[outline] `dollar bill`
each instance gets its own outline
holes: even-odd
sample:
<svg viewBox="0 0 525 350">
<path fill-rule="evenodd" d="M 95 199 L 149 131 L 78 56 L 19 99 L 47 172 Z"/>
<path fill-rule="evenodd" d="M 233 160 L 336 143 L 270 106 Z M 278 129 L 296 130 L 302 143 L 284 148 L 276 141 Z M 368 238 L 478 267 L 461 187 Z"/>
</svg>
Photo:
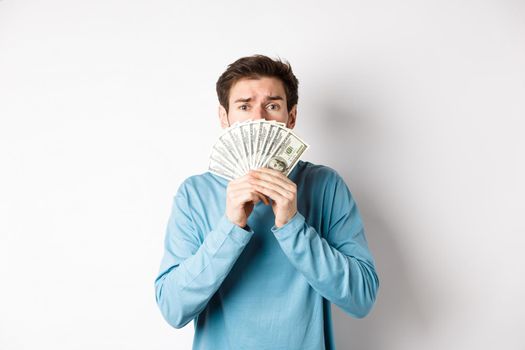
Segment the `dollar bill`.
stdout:
<svg viewBox="0 0 525 350">
<path fill-rule="evenodd" d="M 261 167 L 269 153 L 269 150 L 272 144 L 276 134 L 278 130 L 278 126 L 273 123 L 267 123 L 266 125 L 267 129 L 267 133 L 266 137 L 262 146 L 262 149 L 260 157 L 258 164 L 256 164 L 256 168 L 257 168 Z"/>
<path fill-rule="evenodd" d="M 273 154 L 269 158 L 265 165 L 266 167 L 277 170 L 288 176 L 299 160 L 301 156 L 308 147 L 308 145 L 298 137 L 290 130 L 283 141 Z"/>
<path fill-rule="evenodd" d="M 275 125 L 276 129 L 275 134 L 269 145 L 269 147 L 266 153 L 265 157 L 263 161 L 262 166 L 267 167 L 268 162 L 270 158 L 278 149 L 284 141 L 291 129 L 287 129 L 279 125 Z"/>
<path fill-rule="evenodd" d="M 242 168 L 244 173 L 247 173 L 249 170 L 249 165 L 247 162 L 246 146 L 244 144 L 244 139 L 241 132 L 241 123 L 230 130 L 229 135 L 233 143 L 233 147 L 239 156 L 240 165 Z"/>
<path fill-rule="evenodd" d="M 258 130 L 257 143 L 257 150 L 256 152 L 254 168 L 256 168 L 260 167 L 260 164 L 263 157 L 263 154 L 265 143 L 267 140 L 268 135 L 271 127 L 270 123 L 261 123 L 257 126 Z"/>
<path fill-rule="evenodd" d="M 210 158 L 209 167 L 209 171 L 228 180 L 232 180 L 236 178 L 236 174 L 229 169 L 224 166 L 224 164 L 217 160 L 213 158 Z"/>
<path fill-rule="evenodd" d="M 237 150 L 234 140 L 231 136 L 230 130 L 225 131 L 219 138 L 214 147 L 217 150 L 222 149 L 224 150 L 224 154 L 230 161 L 234 163 L 239 170 L 240 173 L 244 172 L 245 170 L 242 164 L 241 156 Z"/>
<path fill-rule="evenodd" d="M 277 170 L 288 176 L 298 162 L 302 154 L 308 149 L 309 145 L 305 142 L 283 123 L 274 121 L 260 120 L 248 120 L 240 122 L 236 122 L 222 133 L 212 148 L 210 155 L 208 170 L 212 173 L 229 180 L 235 179 L 244 175 L 251 169 L 266 167 Z"/>
<path fill-rule="evenodd" d="M 250 127 L 248 123 L 244 123 L 244 124 L 239 125 L 239 129 L 242 141 L 242 149 L 244 153 L 245 158 L 244 160 L 247 167 L 249 169 L 251 168 L 250 163 L 251 165 L 251 148 L 250 131 L 249 129 Z"/>
</svg>

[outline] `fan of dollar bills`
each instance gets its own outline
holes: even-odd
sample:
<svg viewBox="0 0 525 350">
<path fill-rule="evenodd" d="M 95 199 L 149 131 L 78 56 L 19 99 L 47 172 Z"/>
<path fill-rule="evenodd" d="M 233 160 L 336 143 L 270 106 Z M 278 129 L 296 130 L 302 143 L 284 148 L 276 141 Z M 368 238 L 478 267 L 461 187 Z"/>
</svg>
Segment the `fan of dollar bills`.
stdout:
<svg viewBox="0 0 525 350">
<path fill-rule="evenodd" d="M 225 130 L 213 147 L 210 157 L 209 171 L 228 180 L 232 180 L 247 174 L 249 170 L 265 167 L 277 170 L 288 176 L 298 162 L 300 157 L 309 146 L 282 123 L 274 121 L 260 120 L 248 120 L 241 122 L 237 122 Z"/>
</svg>

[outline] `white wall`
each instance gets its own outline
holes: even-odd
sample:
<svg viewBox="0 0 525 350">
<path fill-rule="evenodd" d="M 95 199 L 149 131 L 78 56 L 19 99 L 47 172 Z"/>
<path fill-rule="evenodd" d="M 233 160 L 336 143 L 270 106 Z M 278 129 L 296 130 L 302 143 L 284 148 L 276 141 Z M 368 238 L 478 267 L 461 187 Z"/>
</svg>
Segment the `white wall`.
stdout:
<svg viewBox="0 0 525 350">
<path fill-rule="evenodd" d="M 165 323 L 155 304 L 153 284 L 161 258 L 164 233 L 173 195 L 184 177 L 205 171 L 210 147 L 219 133 L 214 83 L 227 64 L 242 56 L 260 53 L 289 59 L 301 83 L 297 133 L 312 145 L 304 159 L 332 166 L 344 176 L 360 207 L 381 280 L 378 302 L 369 317 L 354 321 L 334 308 L 338 349 L 524 349 L 525 287 L 525 221 L 523 217 L 525 190 L 525 4 L 520 0 L 442 1 L 268 1 L 263 3 L 175 1 L 44 1 L 2 0 L 0 10 L 0 349 L 190 349 L 193 330 L 191 325 L 177 331 Z"/>
</svg>

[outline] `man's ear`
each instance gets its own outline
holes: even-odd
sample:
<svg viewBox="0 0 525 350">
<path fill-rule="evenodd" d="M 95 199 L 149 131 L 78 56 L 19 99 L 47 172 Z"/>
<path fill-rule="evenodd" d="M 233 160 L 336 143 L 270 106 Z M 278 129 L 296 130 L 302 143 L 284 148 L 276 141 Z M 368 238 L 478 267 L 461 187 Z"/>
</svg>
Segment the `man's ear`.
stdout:
<svg viewBox="0 0 525 350">
<path fill-rule="evenodd" d="M 226 110 L 222 105 L 219 105 L 218 110 L 218 114 L 221 126 L 222 129 L 229 127 L 229 123 Z"/>
<path fill-rule="evenodd" d="M 297 109 L 297 104 L 293 106 L 288 114 L 288 117 L 287 126 L 289 129 L 293 129 L 295 125 L 296 121 Z"/>
</svg>

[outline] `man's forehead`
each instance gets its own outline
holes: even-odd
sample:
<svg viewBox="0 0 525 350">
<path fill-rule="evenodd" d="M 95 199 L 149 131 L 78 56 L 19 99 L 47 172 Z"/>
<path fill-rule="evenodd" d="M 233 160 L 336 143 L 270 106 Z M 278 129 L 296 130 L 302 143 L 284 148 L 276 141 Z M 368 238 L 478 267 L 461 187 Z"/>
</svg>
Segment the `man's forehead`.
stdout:
<svg viewBox="0 0 525 350">
<path fill-rule="evenodd" d="M 230 89 L 230 100 L 235 99 L 236 100 L 240 98 L 244 99 L 261 97 L 265 99 L 277 100 L 286 98 L 283 84 L 278 78 L 272 78 L 265 77 L 261 78 L 244 78 L 236 82 Z"/>
</svg>

